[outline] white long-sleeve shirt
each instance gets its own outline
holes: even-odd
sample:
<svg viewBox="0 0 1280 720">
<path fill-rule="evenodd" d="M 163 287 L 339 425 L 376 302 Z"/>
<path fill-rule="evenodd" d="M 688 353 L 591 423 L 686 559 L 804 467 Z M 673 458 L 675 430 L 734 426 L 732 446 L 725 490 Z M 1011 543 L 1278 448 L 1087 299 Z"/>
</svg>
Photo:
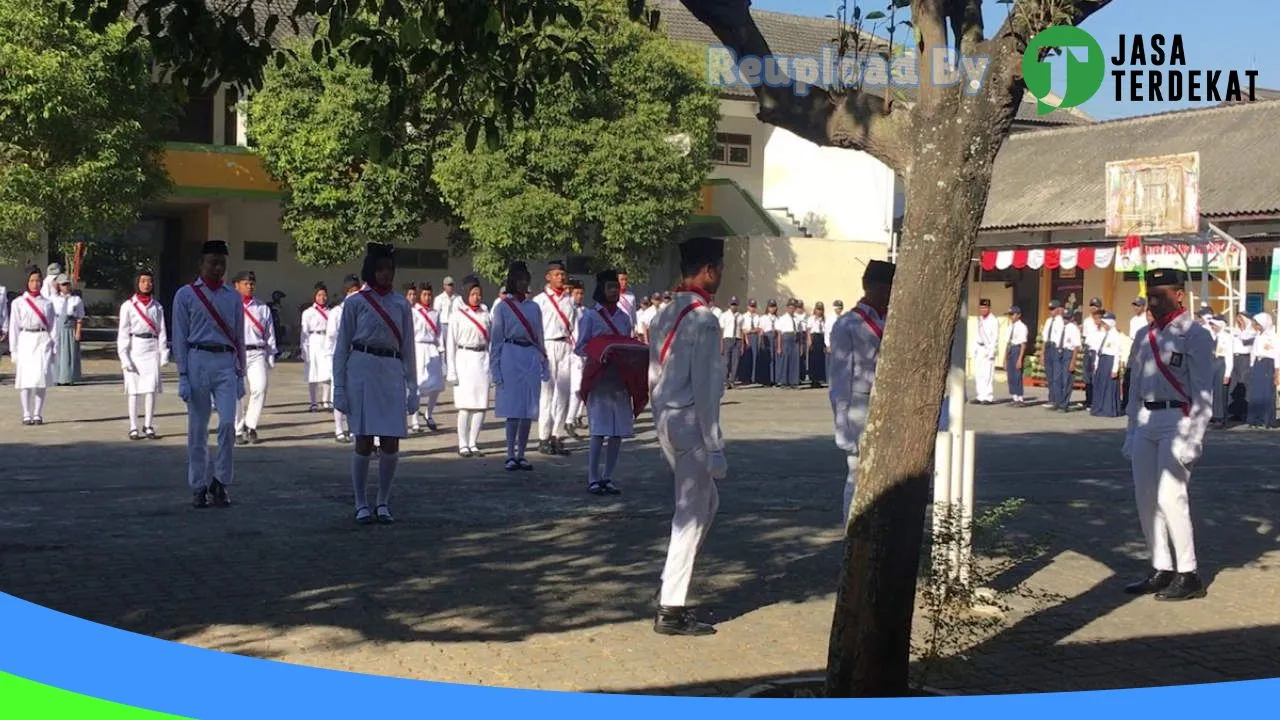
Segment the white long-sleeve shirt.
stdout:
<svg viewBox="0 0 1280 720">
<path fill-rule="evenodd" d="M 725 364 L 720 350 L 721 332 L 717 318 L 708 307 L 709 299 L 691 291 L 680 291 L 669 306 L 661 310 L 651 323 L 649 373 L 652 406 L 655 412 L 693 407 L 703 438 L 704 448 L 710 452 L 722 452 L 724 445 L 720 424 L 720 408 L 724 390 Z M 702 306 L 686 313 L 677 327 L 676 322 L 684 309 L 696 301 Z M 661 356 L 664 346 L 668 348 L 664 363 Z"/>
<path fill-rule="evenodd" d="M 1234 355 L 1234 338 L 1233 334 L 1229 328 L 1223 328 L 1213 333 L 1215 341 L 1215 356 L 1225 359 L 1224 381 L 1229 379 L 1233 372 L 1235 360 Z"/>
<path fill-rule="evenodd" d="M 565 341 L 573 337 L 574 333 L 574 318 L 572 293 L 567 290 L 563 290 L 558 294 L 549 287 L 533 298 L 541 314 L 542 332 L 546 342 Z"/>
<path fill-rule="evenodd" d="M 862 429 L 852 427 L 849 412 L 854 403 L 854 395 L 869 395 L 873 386 L 885 321 L 876 310 L 860 302 L 854 310 L 839 316 L 831 326 L 829 343 L 831 350 L 828 369 L 830 383 L 829 396 L 835 418 L 835 437 L 837 446 L 847 451 L 856 447 Z"/>
<path fill-rule="evenodd" d="M 246 349 L 255 348 L 273 358 L 277 351 L 275 334 L 270 309 L 267 305 L 254 298 L 247 305 L 242 302 L 244 318 L 244 341 Z"/>
<path fill-rule="evenodd" d="M 157 339 L 161 365 L 167 364 L 169 355 L 168 336 L 162 305 L 153 298 L 146 304 L 136 295 L 123 303 L 119 311 L 117 335 L 117 353 L 123 369 L 127 369 L 134 364 L 131 358 L 132 343 L 135 336 L 153 335 Z"/>
<path fill-rule="evenodd" d="M 15 364 L 19 361 L 20 354 L 18 351 L 19 339 L 22 332 L 47 332 L 55 355 L 58 350 L 57 344 L 56 319 L 52 303 L 42 295 L 33 296 L 28 293 L 24 293 L 15 298 L 10 307 L 8 331 L 8 339 L 11 358 Z"/>
<path fill-rule="evenodd" d="M 1140 313 L 1131 317 L 1129 321 L 1129 338 L 1136 340 L 1145 335 L 1145 330 L 1148 324 L 1146 318 L 1145 313 Z"/>
<path fill-rule="evenodd" d="M 433 308 L 438 314 L 441 323 L 446 324 L 450 323 L 454 311 L 464 303 L 458 294 L 451 294 L 444 292 L 434 298 Z"/>
<path fill-rule="evenodd" d="M 443 352 L 444 340 L 440 326 L 439 315 L 438 311 L 426 307 L 420 304 L 413 305 L 412 314 L 414 333 L 414 340 L 415 344 L 432 346 Z"/>
<path fill-rule="evenodd" d="M 979 316 L 977 320 L 974 342 L 973 357 L 978 358 L 994 359 L 998 353 L 999 333 L 999 320 L 993 315 L 989 314 L 985 317 Z"/>
</svg>

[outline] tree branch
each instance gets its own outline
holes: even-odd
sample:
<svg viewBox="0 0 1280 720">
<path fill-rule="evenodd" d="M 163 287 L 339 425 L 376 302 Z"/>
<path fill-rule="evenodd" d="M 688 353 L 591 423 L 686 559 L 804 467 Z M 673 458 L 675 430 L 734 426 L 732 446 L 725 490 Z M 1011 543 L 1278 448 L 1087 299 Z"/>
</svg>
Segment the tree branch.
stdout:
<svg viewBox="0 0 1280 720">
<path fill-rule="evenodd" d="M 1053 24 L 1051 8 L 1061 5 L 1067 5 L 1074 19 L 1072 23 L 1077 26 L 1093 14 L 1110 4 L 1114 0 L 1019 0 L 992 40 L 997 43 L 1007 37 L 1017 39 L 1017 53 L 1023 52 L 1031 38 Z"/>
<path fill-rule="evenodd" d="M 920 89 L 920 106 L 924 108 L 934 107 L 945 89 L 930 81 L 936 74 L 934 63 L 936 50 L 948 48 L 946 23 L 949 0 L 914 0 L 911 11 L 912 20 L 917 32 L 917 53 L 919 65 Z"/>
<path fill-rule="evenodd" d="M 982 0 L 949 0 L 948 14 L 955 48 L 957 55 L 967 52 L 984 41 L 984 24 L 982 16 Z"/>
<path fill-rule="evenodd" d="M 758 120 L 785 129 L 816 144 L 864 151 L 896 170 L 904 169 L 909 159 L 909 113 L 893 111 L 891 103 L 872 93 L 856 91 L 846 94 L 835 94 L 823 88 L 809 87 L 807 95 L 798 95 L 791 86 L 770 86 L 761 82 L 753 88 L 759 103 Z M 723 45 L 731 49 L 739 61 L 749 56 L 763 60 L 773 54 L 750 13 L 748 0 L 680 0 L 693 16 L 709 27 Z"/>
</svg>

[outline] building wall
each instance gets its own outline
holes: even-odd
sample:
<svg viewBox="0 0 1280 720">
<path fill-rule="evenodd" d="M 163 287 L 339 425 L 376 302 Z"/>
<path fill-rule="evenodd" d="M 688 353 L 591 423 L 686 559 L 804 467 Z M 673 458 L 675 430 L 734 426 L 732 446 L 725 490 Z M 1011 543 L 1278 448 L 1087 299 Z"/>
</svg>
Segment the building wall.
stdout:
<svg viewBox="0 0 1280 720">
<path fill-rule="evenodd" d="M 721 119 L 717 127 L 718 132 L 750 135 L 752 139 L 749 165 L 743 166 L 716 164 L 712 166 L 711 177 L 730 179 L 737 183 L 759 201 L 764 195 L 764 170 L 767 145 L 771 136 L 775 131 L 773 127 L 760 122 L 756 117 L 757 107 L 756 102 L 722 99 L 720 105 Z"/>
<path fill-rule="evenodd" d="M 810 308 L 815 301 L 823 301 L 829 309 L 834 299 L 842 299 L 848 309 L 861 295 L 861 277 L 866 264 L 873 259 L 887 259 L 887 247 L 882 244 L 825 239 L 792 237 L 788 238 L 752 238 L 747 241 L 749 252 L 745 290 L 738 295 L 756 299 L 762 306 L 770 298 L 783 302 L 789 298 L 803 299 Z"/>
</svg>

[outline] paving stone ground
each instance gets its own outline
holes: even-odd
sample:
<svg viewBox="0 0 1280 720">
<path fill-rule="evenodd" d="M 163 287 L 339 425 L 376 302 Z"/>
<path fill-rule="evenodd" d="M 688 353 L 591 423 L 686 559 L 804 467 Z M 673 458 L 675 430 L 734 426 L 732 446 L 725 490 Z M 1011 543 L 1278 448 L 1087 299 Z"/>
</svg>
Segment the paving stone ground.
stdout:
<svg viewBox="0 0 1280 720">
<path fill-rule="evenodd" d="M 491 417 L 481 438 L 486 458 L 465 460 L 453 454 L 453 408 L 443 404 L 438 435 L 406 440 L 393 501 L 396 526 L 355 527 L 348 477 L 350 450 L 333 442 L 331 419 L 308 413 L 301 365 L 284 363 L 274 371 L 260 446 L 238 449 L 232 510 L 192 511 L 185 484 L 185 418 L 172 379 L 160 403 L 159 442 L 129 442 L 117 364 L 91 359 L 85 385 L 51 390 L 43 428 L 21 427 L 12 384 L 0 388 L 0 448 L 0 590 L 54 609 L 131 631 L 222 651 L 328 668 L 452 682 L 565 690 L 678 694 L 725 694 L 766 679 L 817 672 L 824 665 L 840 554 L 839 509 L 844 460 L 832 442 L 825 392 L 747 388 L 728 393 L 723 413 L 731 475 L 722 485 L 720 511 L 695 575 L 695 595 L 719 620 L 718 636 L 676 640 L 653 635 L 648 604 L 664 556 L 672 498 L 670 476 L 658 456 L 648 415 L 624 450 L 618 477 L 624 497 L 599 499 L 584 492 L 584 455 L 534 460 L 535 473 L 504 473 L 501 426 Z M 1238 429 L 1213 434 L 1193 480 L 1192 495 L 1202 570 L 1212 585 L 1207 600 L 1170 606 L 1121 594 L 1121 586 L 1144 568 L 1127 466 L 1119 455 L 1123 421 L 995 406 L 970 408 L 969 425 L 977 431 L 977 496 L 984 507 L 1017 496 L 1027 503 L 1009 525 L 1014 537 L 1047 538 L 1047 552 L 1003 579 L 1062 596 L 1046 607 L 1016 606 L 1002 629 L 941 669 L 933 684 L 964 693 L 1064 691 L 1280 676 L 1280 472 L 1276 434 Z"/>
</svg>

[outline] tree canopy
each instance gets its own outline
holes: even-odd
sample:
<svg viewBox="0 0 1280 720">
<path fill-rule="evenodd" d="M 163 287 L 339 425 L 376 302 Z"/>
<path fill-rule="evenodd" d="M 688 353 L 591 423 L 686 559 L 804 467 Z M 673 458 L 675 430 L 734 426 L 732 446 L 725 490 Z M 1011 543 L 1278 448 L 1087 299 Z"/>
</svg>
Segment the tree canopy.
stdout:
<svg viewBox="0 0 1280 720">
<path fill-rule="evenodd" d="M 61 22 L 55 0 L 0 0 L 0 104 L 0 256 L 12 260 L 41 251 L 41 233 L 46 231 L 55 242 L 81 235 L 95 237 L 123 230 L 137 218 L 143 203 L 161 194 L 169 186 L 161 155 L 161 137 L 174 109 L 172 91 L 152 82 L 150 58 L 145 44 L 128 41 L 131 24 L 117 21 L 96 34 L 83 22 Z"/>
</svg>

